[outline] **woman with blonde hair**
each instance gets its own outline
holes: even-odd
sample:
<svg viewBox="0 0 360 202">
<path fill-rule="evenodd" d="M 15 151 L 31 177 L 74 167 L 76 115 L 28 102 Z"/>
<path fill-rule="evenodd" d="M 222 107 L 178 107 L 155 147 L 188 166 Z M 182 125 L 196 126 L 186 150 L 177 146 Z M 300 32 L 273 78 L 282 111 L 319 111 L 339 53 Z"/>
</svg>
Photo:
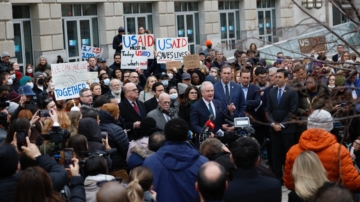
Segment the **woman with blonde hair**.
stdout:
<svg viewBox="0 0 360 202">
<path fill-rule="evenodd" d="M 154 177 L 150 169 L 146 167 L 142 166 L 140 166 L 133 169 L 129 177 L 129 182 L 127 188 L 127 194 L 130 201 L 131 202 L 155 202 L 156 200 L 156 192 L 152 190 L 153 186 L 152 184 L 154 179 Z"/>
<path fill-rule="evenodd" d="M 71 136 L 75 135 L 76 133 L 77 135 L 79 120 L 81 119 L 81 115 L 82 116 L 80 111 L 71 111 L 67 113 L 68 119 L 69 117 L 70 123 L 71 123 L 69 133 L 70 131 Z"/>
<path fill-rule="evenodd" d="M 157 78 L 154 76 L 149 76 L 147 79 L 144 89 L 144 90 L 139 93 L 139 100 L 143 102 L 144 102 L 154 97 L 153 93 L 151 89 L 152 89 L 152 85 L 156 82 L 157 82 Z"/>
<path fill-rule="evenodd" d="M 294 165 L 292 169 L 292 175 L 294 179 L 295 186 L 295 190 L 291 191 L 288 195 L 288 201 L 290 202 L 305 201 L 309 201 L 314 195 L 319 187 L 321 187 L 324 183 L 329 181 L 327 177 L 327 173 L 320 160 L 316 154 L 312 151 L 308 150 L 301 153 L 295 160 Z"/>
</svg>

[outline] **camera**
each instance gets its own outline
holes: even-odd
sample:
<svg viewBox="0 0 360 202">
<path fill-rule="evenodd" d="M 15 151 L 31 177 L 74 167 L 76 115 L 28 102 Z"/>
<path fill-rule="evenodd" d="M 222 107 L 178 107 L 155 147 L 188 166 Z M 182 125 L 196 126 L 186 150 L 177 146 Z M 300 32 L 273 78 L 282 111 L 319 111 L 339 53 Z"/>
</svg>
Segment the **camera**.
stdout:
<svg viewBox="0 0 360 202">
<path fill-rule="evenodd" d="M 53 142 L 53 147 L 51 151 L 51 156 L 55 156 L 55 157 L 58 161 L 58 157 L 60 157 L 60 150 L 64 150 L 66 143 L 70 136 L 70 132 L 57 126 L 53 126 L 51 132 L 50 130 L 48 134 L 41 134 L 41 138 L 37 139 L 36 143 L 38 146 L 42 145 L 44 140 L 49 140 L 52 144 Z"/>
</svg>

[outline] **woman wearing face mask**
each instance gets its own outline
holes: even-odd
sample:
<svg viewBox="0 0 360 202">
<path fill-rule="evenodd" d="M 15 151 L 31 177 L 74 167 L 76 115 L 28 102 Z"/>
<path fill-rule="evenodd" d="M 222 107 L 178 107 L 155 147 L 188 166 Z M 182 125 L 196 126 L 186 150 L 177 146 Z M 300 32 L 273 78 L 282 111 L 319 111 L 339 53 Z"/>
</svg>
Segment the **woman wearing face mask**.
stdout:
<svg viewBox="0 0 360 202">
<path fill-rule="evenodd" d="M 102 73 L 99 77 L 100 82 L 101 86 L 101 90 L 102 94 L 103 95 L 108 93 L 109 89 L 110 80 L 107 74 L 105 72 L 103 75 Z"/>
<path fill-rule="evenodd" d="M 40 57 L 39 62 L 36 68 L 35 69 L 36 72 L 40 72 L 42 73 L 46 71 L 46 70 L 50 70 L 51 72 L 51 68 L 50 64 L 47 63 L 47 60 L 45 56 L 44 55 Z"/>
<path fill-rule="evenodd" d="M 55 87 L 51 76 L 49 76 L 45 79 L 45 83 L 46 89 L 39 94 L 40 103 L 42 104 L 43 101 L 49 98 L 50 98 L 55 101 L 56 104 L 55 94 L 54 91 Z"/>
<path fill-rule="evenodd" d="M 169 89 L 169 93 L 171 101 L 170 107 L 175 108 L 178 113 L 179 111 L 179 107 L 180 103 L 178 99 L 178 92 L 176 87 L 172 87 Z"/>
<path fill-rule="evenodd" d="M 181 77 L 178 73 L 177 68 L 174 67 L 173 69 L 167 69 L 167 74 L 169 77 L 169 86 L 177 86 L 177 82 L 178 84 L 181 80 Z M 179 77 L 180 79 L 178 79 Z"/>
<path fill-rule="evenodd" d="M 31 90 L 34 86 L 33 80 L 32 78 L 28 76 L 25 76 L 21 78 L 20 81 L 20 86 L 22 86 L 27 85 L 31 87 Z"/>
<path fill-rule="evenodd" d="M 26 70 L 25 75 L 30 77 L 33 78 L 33 68 L 31 64 L 27 64 L 26 66 Z"/>
<path fill-rule="evenodd" d="M 14 91 L 18 91 L 18 90 L 20 86 L 20 80 L 16 78 L 16 76 L 15 71 L 13 67 L 10 67 L 6 69 L 6 73 L 7 71 L 10 75 L 10 79 L 8 81 L 8 85 L 12 87 Z"/>
</svg>

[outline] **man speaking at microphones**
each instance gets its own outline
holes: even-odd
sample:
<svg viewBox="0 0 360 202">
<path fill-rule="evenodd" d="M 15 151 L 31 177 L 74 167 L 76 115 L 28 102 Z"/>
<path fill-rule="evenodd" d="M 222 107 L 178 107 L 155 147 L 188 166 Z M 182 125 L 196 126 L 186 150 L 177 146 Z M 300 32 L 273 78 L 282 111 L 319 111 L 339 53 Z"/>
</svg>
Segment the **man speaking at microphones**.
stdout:
<svg viewBox="0 0 360 202">
<path fill-rule="evenodd" d="M 200 90 L 203 98 L 199 100 L 191 106 L 190 119 L 190 126 L 192 131 L 196 134 L 195 139 L 196 146 L 199 146 L 199 135 L 203 132 L 203 128 L 207 127 L 211 128 L 208 123 L 206 126 L 207 121 L 212 119 L 214 126 L 213 130 L 209 131 L 209 137 L 214 137 L 216 133 L 220 130 L 227 132 L 233 131 L 235 127 L 228 127 L 228 125 L 223 123 L 225 118 L 223 113 L 220 109 L 223 111 L 228 111 L 227 107 L 217 100 L 214 100 L 214 85 L 210 82 L 206 81 L 200 86 Z M 231 111 L 228 113 L 232 113 L 236 109 L 235 107 L 230 109 Z"/>
</svg>

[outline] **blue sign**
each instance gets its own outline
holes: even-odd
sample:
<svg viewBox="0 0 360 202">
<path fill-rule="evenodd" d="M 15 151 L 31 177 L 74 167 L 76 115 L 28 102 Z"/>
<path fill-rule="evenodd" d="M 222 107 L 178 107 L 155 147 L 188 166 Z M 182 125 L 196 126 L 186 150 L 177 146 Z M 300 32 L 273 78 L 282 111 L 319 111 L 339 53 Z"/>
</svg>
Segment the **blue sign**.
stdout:
<svg viewBox="0 0 360 202">
<path fill-rule="evenodd" d="M 192 35 L 193 34 L 193 30 L 191 29 L 190 29 L 186 32 L 188 32 L 188 35 Z"/>
<path fill-rule="evenodd" d="M 226 32 L 226 26 L 222 26 L 224 27 L 221 27 L 221 31 L 224 32 Z"/>
<path fill-rule="evenodd" d="M 77 42 L 76 40 L 69 40 L 69 46 L 76 46 Z"/>
<path fill-rule="evenodd" d="M 234 31 L 234 26 L 229 26 L 229 31 Z"/>
<path fill-rule="evenodd" d="M 20 52 L 20 45 L 15 45 L 15 52 Z"/>
<path fill-rule="evenodd" d="M 90 40 L 88 39 L 82 39 L 82 45 L 89 45 Z"/>
</svg>

